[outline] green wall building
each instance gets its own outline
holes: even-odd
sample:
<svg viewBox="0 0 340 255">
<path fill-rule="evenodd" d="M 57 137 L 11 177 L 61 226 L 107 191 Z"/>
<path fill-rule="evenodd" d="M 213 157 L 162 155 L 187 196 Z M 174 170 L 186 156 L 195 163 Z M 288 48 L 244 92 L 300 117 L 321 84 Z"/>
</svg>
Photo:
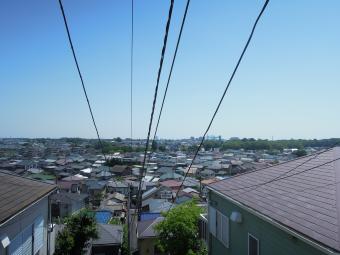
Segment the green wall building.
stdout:
<svg viewBox="0 0 340 255">
<path fill-rule="evenodd" d="M 314 155 L 303 157 L 267 168 L 243 174 L 218 182 L 209 185 L 208 236 L 208 242 L 209 254 L 216 255 L 311 255 L 328 254 L 340 254 L 340 222 L 339 218 L 340 212 L 340 148 L 334 148 Z"/>
</svg>

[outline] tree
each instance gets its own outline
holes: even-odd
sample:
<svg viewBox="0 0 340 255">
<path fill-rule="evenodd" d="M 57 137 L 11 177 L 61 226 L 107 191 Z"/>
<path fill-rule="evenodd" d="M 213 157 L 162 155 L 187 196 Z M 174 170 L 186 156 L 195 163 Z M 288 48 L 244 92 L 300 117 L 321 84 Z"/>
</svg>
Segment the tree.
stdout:
<svg viewBox="0 0 340 255">
<path fill-rule="evenodd" d="M 293 153 L 298 157 L 306 156 L 307 154 L 306 150 L 302 149 L 299 149 Z"/>
<path fill-rule="evenodd" d="M 201 250 L 200 243 L 198 240 L 198 224 L 199 216 L 201 212 L 201 208 L 198 207 L 194 201 L 191 201 L 178 206 L 171 210 L 165 215 L 165 219 L 161 222 L 157 224 L 155 228 L 156 232 L 159 236 L 158 245 L 161 250 L 169 252 L 169 254 L 173 255 L 177 255 L 196 254 Z"/>
<path fill-rule="evenodd" d="M 74 239 L 69 230 L 65 228 L 57 235 L 55 253 L 53 254 L 58 255 L 66 255 L 71 254 L 72 248 L 73 246 L 74 248 Z"/>
<path fill-rule="evenodd" d="M 164 145 L 160 145 L 159 147 L 159 151 L 164 152 L 166 151 L 166 147 Z"/>
<path fill-rule="evenodd" d="M 112 139 L 117 142 L 122 142 L 122 139 L 119 137 Z"/>
<path fill-rule="evenodd" d="M 152 146 L 151 144 L 152 151 L 157 151 L 158 147 L 158 142 L 154 140 L 152 142 Z"/>
<path fill-rule="evenodd" d="M 123 229 L 123 238 L 122 249 L 121 254 L 124 255 L 128 255 L 130 254 L 129 250 L 128 239 L 128 225 L 126 224 L 124 224 Z"/>
<path fill-rule="evenodd" d="M 90 240 L 98 238 L 98 234 L 95 219 L 93 214 L 90 214 L 87 210 L 83 210 L 76 214 L 71 216 L 65 220 L 65 226 L 63 230 L 59 233 L 56 239 L 56 246 L 55 255 L 80 255 L 85 253 L 85 248 L 87 248 Z"/>
</svg>

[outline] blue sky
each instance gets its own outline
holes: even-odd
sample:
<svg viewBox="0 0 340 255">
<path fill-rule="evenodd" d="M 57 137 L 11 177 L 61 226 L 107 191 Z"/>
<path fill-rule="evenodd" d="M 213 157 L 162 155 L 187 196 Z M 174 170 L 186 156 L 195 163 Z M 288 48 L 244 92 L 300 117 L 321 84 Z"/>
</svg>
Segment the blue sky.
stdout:
<svg viewBox="0 0 340 255">
<path fill-rule="evenodd" d="M 316 138 L 339 137 L 340 123 L 339 113 L 340 105 L 340 47 L 339 20 L 340 1 L 334 0 L 325 1 L 315 0 L 285 1 L 271 0 L 236 76 L 209 133 L 226 137 L 236 136 L 274 139 L 287 138 Z M 94 138 L 95 134 L 69 47 L 63 22 L 57 0 L 1 0 L 0 5 L 0 119 L 0 137 L 85 137 Z M 202 135 L 213 112 L 263 2 L 258 0 L 220 0 L 212 1 L 192 0 L 188 14 L 158 135 L 164 138 L 179 138 Z M 64 5 L 78 58 L 100 133 L 104 138 L 128 137 L 130 133 L 130 87 L 129 83 L 130 63 L 130 0 L 64 0 Z M 142 138 L 146 136 L 168 9 L 170 1 L 148 0 L 135 0 L 134 123 L 134 137 Z M 176 0 L 159 94 L 163 93 L 186 0 Z"/>
</svg>

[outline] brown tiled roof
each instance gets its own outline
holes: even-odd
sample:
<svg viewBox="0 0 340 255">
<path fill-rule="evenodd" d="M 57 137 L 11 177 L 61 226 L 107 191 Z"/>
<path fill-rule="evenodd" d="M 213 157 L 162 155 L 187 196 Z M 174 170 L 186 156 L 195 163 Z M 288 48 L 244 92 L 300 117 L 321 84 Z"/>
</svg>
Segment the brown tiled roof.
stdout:
<svg viewBox="0 0 340 255">
<path fill-rule="evenodd" d="M 165 180 L 167 181 L 160 182 L 161 187 L 162 186 L 169 187 L 174 188 L 172 187 L 177 187 L 181 186 L 181 182 L 180 181 L 172 180 Z"/>
<path fill-rule="evenodd" d="M 122 173 L 128 169 L 128 166 L 126 165 L 116 165 L 112 167 L 111 170 L 113 173 Z"/>
<path fill-rule="evenodd" d="M 4 222 L 8 219 L 28 206 L 39 199 L 43 197 L 47 194 L 55 189 L 55 185 L 49 184 L 42 182 L 25 178 L 11 174 L 5 172 L 0 170 L 0 224 Z"/>
<path fill-rule="evenodd" d="M 269 217 L 275 221 L 330 248 L 340 251 L 340 168 L 340 148 L 337 147 L 320 154 L 311 155 L 263 169 L 243 174 L 224 180 L 210 184 L 209 188 L 215 190 L 236 201 L 264 215 Z M 258 184 L 264 184 L 248 188 L 244 188 Z M 268 182 L 276 178 L 278 181 Z"/>
</svg>

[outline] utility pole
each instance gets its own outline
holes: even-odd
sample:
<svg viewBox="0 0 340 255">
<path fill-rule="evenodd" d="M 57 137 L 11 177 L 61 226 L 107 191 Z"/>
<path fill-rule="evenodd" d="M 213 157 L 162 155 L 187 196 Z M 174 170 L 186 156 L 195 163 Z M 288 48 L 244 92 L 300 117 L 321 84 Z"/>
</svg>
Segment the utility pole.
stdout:
<svg viewBox="0 0 340 255">
<path fill-rule="evenodd" d="M 201 181 L 202 183 L 202 178 L 200 174 L 199 177 L 199 195 L 201 199 L 202 197 L 202 184 Z"/>
<path fill-rule="evenodd" d="M 131 223 L 131 217 L 130 213 L 131 203 L 131 193 L 132 195 L 131 189 L 131 185 L 129 182 L 128 187 L 128 192 L 127 209 L 127 227 L 128 241 L 127 239 L 128 245 L 128 254 L 131 254 L 131 239 L 130 235 Z"/>
</svg>

